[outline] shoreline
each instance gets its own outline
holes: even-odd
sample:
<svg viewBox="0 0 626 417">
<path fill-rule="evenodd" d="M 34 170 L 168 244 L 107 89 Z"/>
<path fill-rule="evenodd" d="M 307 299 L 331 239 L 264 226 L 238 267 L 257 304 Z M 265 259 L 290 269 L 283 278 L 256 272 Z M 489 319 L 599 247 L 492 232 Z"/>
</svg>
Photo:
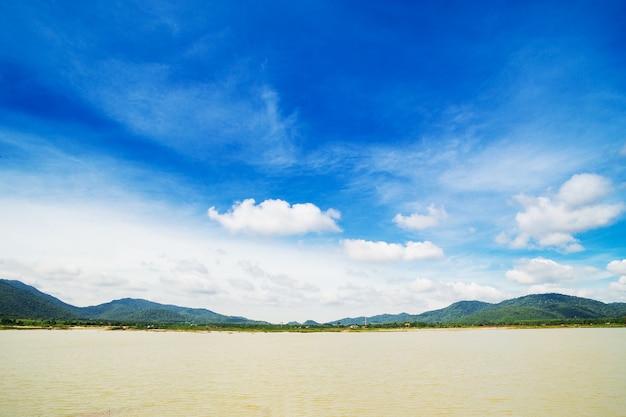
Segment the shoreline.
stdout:
<svg viewBox="0 0 626 417">
<path fill-rule="evenodd" d="M 278 326 L 269 328 L 258 328 L 216 327 L 206 326 L 169 328 L 165 327 L 148 328 L 133 326 L 99 325 L 88 326 L 82 325 L 53 325 L 49 326 L 29 325 L 20 326 L 16 325 L 0 325 L 0 331 L 9 330 L 38 330 L 75 331 L 90 330 L 110 332 L 128 331 L 137 332 L 171 332 L 194 333 L 321 333 L 357 333 L 380 332 L 408 332 L 444 330 L 449 331 L 478 330 L 512 330 L 535 329 L 563 329 L 586 328 L 626 328 L 626 323 L 582 324 L 573 324 L 566 324 L 524 325 L 526 324 L 513 325 L 509 324 L 503 325 L 471 325 L 463 326 L 455 325 L 447 326 L 443 325 L 430 327 L 387 327 L 383 328 L 377 327 L 342 328 L 332 327 L 303 328 Z"/>
</svg>

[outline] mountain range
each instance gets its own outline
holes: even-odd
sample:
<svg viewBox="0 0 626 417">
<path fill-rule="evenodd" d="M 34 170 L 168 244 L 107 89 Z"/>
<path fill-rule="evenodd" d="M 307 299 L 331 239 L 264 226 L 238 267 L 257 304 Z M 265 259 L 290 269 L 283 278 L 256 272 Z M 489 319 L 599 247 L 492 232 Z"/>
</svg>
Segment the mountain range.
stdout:
<svg viewBox="0 0 626 417">
<path fill-rule="evenodd" d="M 266 322 L 253 320 L 237 316 L 225 316 L 206 309 L 190 308 L 161 304 L 141 299 L 125 298 L 90 307 L 75 307 L 19 281 L 0 279 L 0 319 L 91 320 L 130 323 L 177 323 L 200 324 L 216 323 L 225 324 L 267 324 Z M 626 320 L 626 303 L 605 303 L 590 299 L 553 293 L 529 295 L 499 302 L 495 304 L 478 301 L 462 301 L 454 303 L 445 308 L 415 315 L 406 313 L 342 318 L 329 324 L 350 325 L 404 323 L 415 323 L 493 324 L 521 323 L 526 321 L 588 319 L 611 319 Z M 304 324 L 317 325 L 312 321 L 308 321 Z"/>
<path fill-rule="evenodd" d="M 468 325 L 489 323 L 495 324 L 518 323 L 528 321 L 586 319 L 615 319 L 626 320 L 626 303 L 605 303 L 591 299 L 553 293 L 528 295 L 503 301 L 495 304 L 478 301 L 462 301 L 454 303 L 445 308 L 414 315 L 406 313 L 394 314 L 386 314 L 369 317 L 343 318 L 339 321 L 345 325 L 370 323 L 377 324 L 411 322 L 431 323 L 455 323 Z"/>
<path fill-rule="evenodd" d="M 247 324 L 264 323 L 258 321 L 250 320 L 244 317 L 222 315 L 206 309 L 180 307 L 172 305 L 161 304 L 141 299 L 125 298 L 94 306 L 86 307 L 75 307 L 19 281 L 0 279 L 0 318 L 71 320 L 81 319 L 86 320 L 109 321 L 132 323 L 217 323 L 232 324 Z"/>
</svg>

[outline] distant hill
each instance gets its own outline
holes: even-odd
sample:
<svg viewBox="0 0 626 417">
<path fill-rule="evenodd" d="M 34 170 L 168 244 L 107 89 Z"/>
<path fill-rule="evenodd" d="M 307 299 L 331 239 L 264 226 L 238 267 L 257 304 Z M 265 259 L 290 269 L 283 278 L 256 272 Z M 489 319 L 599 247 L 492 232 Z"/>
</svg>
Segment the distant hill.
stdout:
<svg viewBox="0 0 626 417">
<path fill-rule="evenodd" d="M 460 301 L 442 309 L 431 311 L 416 315 L 404 313 L 379 315 L 370 317 L 344 318 L 330 323 L 339 322 L 344 325 L 356 324 L 361 325 L 365 323 L 376 324 L 402 323 L 406 322 L 475 324 L 503 324 L 537 320 L 550 320 L 622 318 L 626 317 L 626 303 L 604 303 L 595 300 L 559 294 L 535 294 L 508 300 L 495 304 L 477 301 Z"/>
<path fill-rule="evenodd" d="M 436 310 L 423 313 L 417 316 L 417 321 L 428 322 L 426 323 L 449 322 L 453 322 L 460 319 L 458 318 L 469 317 L 482 311 L 491 308 L 493 304 L 479 301 L 459 301 L 443 309 Z"/>
<path fill-rule="evenodd" d="M 188 308 L 161 304 L 145 300 L 126 298 L 95 306 L 85 307 L 76 307 L 63 302 L 52 296 L 41 292 L 35 288 L 18 281 L 0 279 L 0 318 L 17 319 L 60 319 L 66 320 L 77 319 L 121 322 L 130 323 L 227 323 L 232 324 L 237 323 L 246 324 L 263 323 L 242 317 L 221 315 L 206 309 Z"/>
<path fill-rule="evenodd" d="M 108 320 L 130 322 L 175 323 L 254 323 L 254 321 L 241 317 L 222 315 L 206 309 L 190 308 L 181 307 L 173 305 L 165 305 L 141 299 L 126 298 L 95 306 L 80 308 L 81 317 L 97 320 Z"/>
</svg>

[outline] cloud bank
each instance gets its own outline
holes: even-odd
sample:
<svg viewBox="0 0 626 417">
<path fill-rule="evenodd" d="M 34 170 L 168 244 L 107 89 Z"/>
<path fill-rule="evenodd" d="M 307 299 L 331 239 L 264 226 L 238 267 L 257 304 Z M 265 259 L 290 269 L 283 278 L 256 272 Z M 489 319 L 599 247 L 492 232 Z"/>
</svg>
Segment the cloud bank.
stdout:
<svg viewBox="0 0 626 417">
<path fill-rule="evenodd" d="M 528 285 L 547 284 L 553 284 L 573 281 L 579 279 L 595 275 L 597 270 L 591 267 L 576 267 L 569 265 L 560 264 L 552 260 L 541 257 L 530 259 L 522 259 L 516 262 L 515 267 L 505 273 L 506 278 L 517 283 Z"/>
<path fill-rule="evenodd" d="M 447 299 L 478 300 L 499 301 L 506 297 L 503 292 L 490 285 L 481 285 L 475 282 L 468 283 L 462 282 L 445 282 L 435 281 L 425 278 L 417 278 L 408 284 L 408 290 L 423 294 L 432 294 L 435 299 Z"/>
<path fill-rule="evenodd" d="M 233 233 L 244 233 L 268 236 L 273 235 L 291 235 L 304 234 L 312 232 L 342 232 L 336 222 L 340 218 L 340 214 L 337 210 L 329 209 L 323 212 L 312 203 L 296 204 L 292 205 L 284 200 L 276 199 L 265 200 L 256 206 L 255 200 L 250 198 L 234 204 L 229 212 L 221 214 L 212 206 L 208 211 L 208 217 L 217 222 L 224 228 Z"/>
<path fill-rule="evenodd" d="M 387 262 L 406 261 L 425 260 L 440 259 L 444 257 L 444 253 L 441 248 L 429 241 L 419 242 L 408 241 L 405 245 L 380 241 L 375 242 L 358 239 L 344 239 L 342 243 L 344 250 L 351 259 L 363 261 L 378 262 Z"/>
</svg>

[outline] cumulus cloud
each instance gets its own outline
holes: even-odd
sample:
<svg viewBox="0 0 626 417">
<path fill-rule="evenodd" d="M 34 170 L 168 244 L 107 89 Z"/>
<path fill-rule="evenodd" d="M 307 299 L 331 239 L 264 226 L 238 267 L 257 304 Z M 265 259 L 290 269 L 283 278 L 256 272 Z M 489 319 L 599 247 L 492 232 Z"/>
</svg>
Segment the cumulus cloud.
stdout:
<svg viewBox="0 0 626 417">
<path fill-rule="evenodd" d="M 406 229 L 411 229 L 420 230 L 437 226 L 440 220 L 447 218 L 447 213 L 443 206 L 437 207 L 432 203 L 428 208 L 428 214 L 421 214 L 415 213 L 408 216 L 405 216 L 399 213 L 392 220 L 400 227 Z"/>
<path fill-rule="evenodd" d="M 609 180 L 601 176 L 593 174 L 580 174 L 572 176 L 572 178 L 562 185 L 556 198 L 568 206 L 574 208 L 594 203 L 606 195 L 611 191 L 611 184 Z"/>
<path fill-rule="evenodd" d="M 624 260 L 614 260 L 610 262 L 607 266 L 607 270 L 615 275 L 626 275 L 626 259 L 622 259 Z"/>
<path fill-rule="evenodd" d="M 626 292 L 626 259 L 621 260 L 614 260 L 610 262 L 607 266 L 607 270 L 612 274 L 620 277 L 617 281 L 610 284 L 610 288 L 615 290 L 620 291 Z"/>
<path fill-rule="evenodd" d="M 565 252 L 575 252 L 585 250 L 573 234 L 607 226 L 614 222 L 624 211 L 625 207 L 623 203 L 608 204 L 602 201 L 613 190 L 610 181 L 599 175 L 586 173 L 572 176 L 570 180 L 564 183 L 556 194 L 537 197 L 528 196 L 523 194 L 515 196 L 515 200 L 524 207 L 524 211 L 518 212 L 516 216 L 517 228 L 512 238 L 503 233 L 496 237 L 496 243 L 508 243 L 511 248 L 529 248 L 534 242 L 541 247 L 553 247 Z"/>
<path fill-rule="evenodd" d="M 444 257 L 444 253 L 441 248 L 429 241 L 419 242 L 408 241 L 405 245 L 380 241 L 375 242 L 357 239 L 347 239 L 342 241 L 344 249 L 349 257 L 356 260 L 376 262 L 386 262 L 403 261 L 424 260 L 439 259 Z"/>
<path fill-rule="evenodd" d="M 598 272 L 595 268 L 589 267 L 576 267 L 569 265 L 560 264 L 552 260 L 541 257 L 530 259 L 525 258 L 517 261 L 515 267 L 505 273 L 506 278 L 517 283 L 529 285 L 550 284 L 575 281 L 580 278 L 587 278 L 594 275 Z"/>
<path fill-rule="evenodd" d="M 340 213 L 336 210 L 332 209 L 322 212 L 318 207 L 311 203 L 297 204 L 291 205 L 287 202 L 279 199 L 273 200 L 266 200 L 257 205 L 254 199 L 248 199 L 234 204 L 229 212 L 221 214 L 212 206 L 208 211 L 208 217 L 216 222 L 229 231 L 235 233 L 245 233 L 263 235 L 293 235 L 314 232 L 341 232 L 336 222 L 340 217 Z"/>
</svg>

